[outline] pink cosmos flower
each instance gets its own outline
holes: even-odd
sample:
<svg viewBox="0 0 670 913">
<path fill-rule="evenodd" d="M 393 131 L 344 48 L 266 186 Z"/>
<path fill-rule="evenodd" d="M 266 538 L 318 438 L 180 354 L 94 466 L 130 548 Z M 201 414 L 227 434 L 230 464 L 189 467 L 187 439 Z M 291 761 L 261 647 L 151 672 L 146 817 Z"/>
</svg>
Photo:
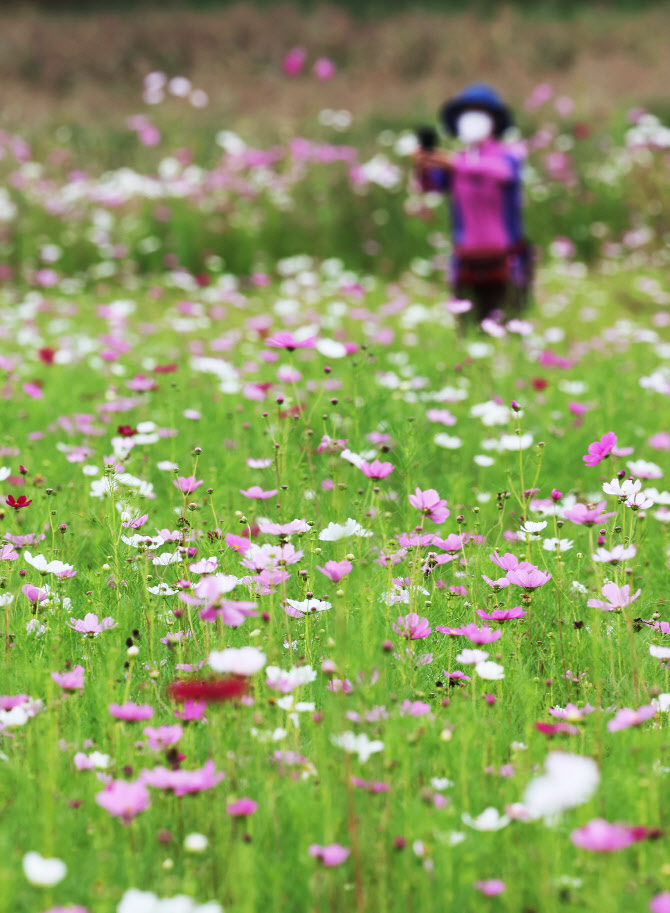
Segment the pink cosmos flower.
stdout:
<svg viewBox="0 0 670 913">
<path fill-rule="evenodd" d="M 606 505 L 606 501 L 602 501 L 592 505 L 576 504 L 572 507 L 565 510 L 563 514 L 565 518 L 578 525 L 590 525 L 601 524 L 607 518 L 614 516 L 614 512 L 602 513 L 603 509 Z"/>
<path fill-rule="evenodd" d="M 173 770 L 162 767 L 156 767 L 151 770 L 143 770 L 139 779 L 142 783 L 154 788 L 174 791 L 175 796 L 180 797 L 188 794 L 200 792 L 214 787 L 223 780 L 225 773 L 216 770 L 214 761 L 208 760 L 202 768 L 193 770 L 183 769 Z"/>
<path fill-rule="evenodd" d="M 341 864 L 347 859 L 350 854 L 350 850 L 337 843 L 324 846 L 313 844 L 309 848 L 309 853 L 312 857 L 321 859 L 324 866 L 329 867 L 333 867 Z"/>
<path fill-rule="evenodd" d="M 578 735 L 580 732 L 579 728 L 567 722 L 562 721 L 557 723 L 551 723 L 535 722 L 535 728 L 540 732 L 552 736 L 558 733 L 562 733 L 570 735 Z"/>
<path fill-rule="evenodd" d="M 549 709 L 549 714 L 557 718 L 572 722 L 577 722 L 582 720 L 596 709 L 587 703 L 582 709 L 571 703 L 568 703 L 565 708 L 555 707 Z"/>
<path fill-rule="evenodd" d="M 336 68 L 334 63 L 328 58 L 318 58 L 313 65 L 313 74 L 321 81 L 329 81 L 336 75 Z"/>
<path fill-rule="evenodd" d="M 173 480 L 173 484 L 185 495 L 191 494 L 199 487 L 203 484 L 203 480 L 198 480 L 193 476 L 185 477 L 179 476 L 177 479 Z"/>
<path fill-rule="evenodd" d="M 614 852 L 625 848 L 643 838 L 638 829 L 626 825 L 608 822 L 603 819 L 594 819 L 581 828 L 573 831 L 571 835 L 572 842 L 578 847 L 595 852 Z"/>
<path fill-rule="evenodd" d="M 128 701 L 121 705 L 117 704 L 110 704 L 108 709 L 111 715 L 121 720 L 131 722 L 142 721 L 152 718 L 154 714 L 154 709 L 149 705 L 139 705 L 132 702 Z"/>
<path fill-rule="evenodd" d="M 366 460 L 361 460 L 359 467 L 363 474 L 369 478 L 377 480 L 385 478 L 393 472 L 395 467 L 389 462 L 382 462 L 377 459 L 370 463 Z"/>
<path fill-rule="evenodd" d="M 247 490 L 240 490 L 240 493 L 244 496 L 250 499 L 265 500 L 277 496 L 278 490 L 272 490 L 264 491 L 258 486 L 252 486 Z"/>
<path fill-rule="evenodd" d="M 258 525 L 260 533 L 269 535 L 286 536 L 308 532 L 310 528 L 309 524 L 304 519 L 295 519 L 289 522 L 281 524 L 264 521 L 260 521 Z"/>
<path fill-rule="evenodd" d="M 265 339 L 265 345 L 276 348 L 283 348 L 290 352 L 300 348 L 314 348 L 316 343 L 316 336 L 312 336 L 299 340 L 289 331 L 281 331 Z"/>
<path fill-rule="evenodd" d="M 335 583 L 339 582 L 339 581 L 353 570 L 353 566 L 351 562 L 347 560 L 344 560 L 339 562 L 331 561 L 327 561 L 324 567 L 316 565 L 317 569 Z"/>
<path fill-rule="evenodd" d="M 663 431 L 664 432 L 659 432 L 654 435 L 648 440 L 648 444 L 653 448 L 660 451 L 670 452 L 670 433 Z"/>
<path fill-rule="evenodd" d="M 419 701 L 412 701 L 408 699 L 401 704 L 399 709 L 402 716 L 420 717 L 431 713 L 431 705 L 425 702 Z"/>
<path fill-rule="evenodd" d="M 429 409 L 426 414 L 426 417 L 429 421 L 442 424 L 446 426 L 453 426 L 457 420 L 455 416 L 447 409 Z"/>
<path fill-rule="evenodd" d="M 617 435 L 613 432 L 608 432 L 598 441 L 591 443 L 588 447 L 588 453 L 581 459 L 589 466 L 596 466 L 604 459 L 610 455 L 617 442 Z"/>
<path fill-rule="evenodd" d="M 249 539 L 244 537 L 238 536 L 234 534 L 228 533 L 225 536 L 225 541 L 227 546 L 235 551 L 241 552 L 243 553 L 247 551 L 251 548 L 251 543 Z"/>
<path fill-rule="evenodd" d="M 145 727 L 142 732 L 147 738 L 148 746 L 155 750 L 160 750 L 178 743 L 183 734 L 183 728 L 177 724 L 172 725 L 164 725 L 160 727 Z"/>
<path fill-rule="evenodd" d="M 492 643 L 496 641 L 502 637 L 502 631 L 499 629 L 495 631 L 487 626 L 480 628 L 475 623 L 471 623 L 458 628 L 443 627 L 439 626 L 435 628 L 437 631 L 454 636 L 464 636 L 477 645 Z"/>
<path fill-rule="evenodd" d="M 207 709 L 207 701 L 202 701 L 186 700 L 181 710 L 175 710 L 174 716 L 185 721 L 194 722 L 202 719 Z"/>
<path fill-rule="evenodd" d="M 629 708 L 622 708 L 618 710 L 614 718 L 607 723 L 607 727 L 610 732 L 620 731 L 635 725 L 639 725 L 656 714 L 657 710 L 653 705 L 645 705 L 636 710 Z"/>
<path fill-rule="evenodd" d="M 81 665 L 77 665 L 70 670 L 63 673 L 52 673 L 51 677 L 59 686 L 65 690 L 71 690 L 74 691 L 84 689 L 84 678 L 85 670 Z"/>
<path fill-rule="evenodd" d="M 17 552 L 13 548 L 11 544 L 5 542 L 0 548 L 0 560 L 11 561 L 17 560 L 19 556 Z"/>
<path fill-rule="evenodd" d="M 510 585 L 509 581 L 506 577 L 498 578 L 494 580 L 485 575 L 482 574 L 482 579 L 495 591 L 508 587 Z"/>
<path fill-rule="evenodd" d="M 670 892 L 662 892 L 654 897 L 650 902 L 649 907 L 650 913 L 670 913 Z"/>
<path fill-rule="evenodd" d="M 528 591 L 539 587 L 545 584 L 551 579 L 552 575 L 544 572 L 535 567 L 522 570 L 518 568 L 508 572 L 507 578 L 511 584 L 517 585 Z"/>
<path fill-rule="evenodd" d="M 48 588 L 40 588 L 30 584 L 25 584 L 21 589 L 22 592 L 31 603 L 36 604 L 44 601 L 48 598 L 49 592 Z"/>
<path fill-rule="evenodd" d="M 141 528 L 148 520 L 148 513 L 135 519 L 129 520 L 122 522 L 122 526 L 126 528 L 137 529 Z"/>
<path fill-rule="evenodd" d="M 464 673 L 460 671 L 451 672 L 443 671 L 443 675 L 447 681 L 469 681 L 472 679 Z"/>
<path fill-rule="evenodd" d="M 247 817 L 255 813 L 258 807 L 258 802 L 247 797 L 243 797 L 235 802 L 227 804 L 226 809 L 227 813 L 233 817 Z"/>
<path fill-rule="evenodd" d="M 99 620 L 97 615 L 93 613 L 87 613 L 83 620 L 72 618 L 67 623 L 71 628 L 79 633 L 85 634 L 91 636 L 96 636 L 103 631 L 112 629 L 119 625 L 113 618 L 108 616 L 101 620 Z"/>
<path fill-rule="evenodd" d="M 490 897 L 500 894 L 505 890 L 506 886 L 502 880 L 498 879 L 489 879 L 487 880 L 479 881 L 475 882 L 473 886 L 483 894 Z"/>
<path fill-rule="evenodd" d="M 465 536 L 455 534 L 451 533 L 446 538 L 434 537 L 433 544 L 444 551 L 454 555 L 461 551 L 465 540 Z"/>
<path fill-rule="evenodd" d="M 484 620 L 502 622 L 523 617 L 527 614 L 527 610 L 523 610 L 523 608 L 519 606 L 508 609 L 496 609 L 489 615 L 485 610 L 481 609 L 476 610 L 477 614 Z"/>
<path fill-rule="evenodd" d="M 599 608 L 604 611 L 618 611 L 633 603 L 642 594 L 639 588 L 631 598 L 629 584 L 619 587 L 613 583 L 608 583 L 602 587 L 601 592 L 607 601 L 596 599 L 589 599 L 587 603 L 588 607 Z"/>
<path fill-rule="evenodd" d="M 423 490 L 417 487 L 414 494 L 409 495 L 410 504 L 424 514 L 432 521 L 437 524 L 441 524 L 446 520 L 450 513 L 446 500 L 441 499 L 437 491 L 433 489 Z"/>
<path fill-rule="evenodd" d="M 113 816 L 121 818 L 123 824 L 127 825 L 138 813 L 147 809 L 150 804 L 149 792 L 144 784 L 139 781 L 131 782 L 123 780 L 112 780 L 102 792 L 98 793 L 95 797 L 96 802 Z"/>
<path fill-rule="evenodd" d="M 515 570 L 519 565 L 519 561 L 517 557 L 510 553 L 506 553 L 501 557 L 497 551 L 489 557 L 491 561 L 505 571 Z"/>
<path fill-rule="evenodd" d="M 404 616 L 399 616 L 397 620 L 392 626 L 395 633 L 413 640 L 425 638 L 433 631 L 429 626 L 428 619 L 424 617 L 420 617 L 417 613 L 412 612 Z"/>
</svg>

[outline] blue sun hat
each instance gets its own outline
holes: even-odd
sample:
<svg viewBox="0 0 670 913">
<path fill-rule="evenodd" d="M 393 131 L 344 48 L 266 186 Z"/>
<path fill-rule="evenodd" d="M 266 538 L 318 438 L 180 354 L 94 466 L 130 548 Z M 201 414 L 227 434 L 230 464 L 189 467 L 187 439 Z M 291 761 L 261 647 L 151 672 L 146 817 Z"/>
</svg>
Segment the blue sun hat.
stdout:
<svg viewBox="0 0 670 913">
<path fill-rule="evenodd" d="M 513 125 L 513 117 L 511 112 L 494 89 L 485 83 L 473 83 L 466 87 L 460 94 L 449 100 L 443 105 L 440 111 L 440 116 L 447 131 L 453 136 L 457 135 L 457 121 L 460 114 L 469 109 L 479 109 L 487 111 L 494 119 L 494 134 L 497 138 L 506 130 Z"/>
</svg>

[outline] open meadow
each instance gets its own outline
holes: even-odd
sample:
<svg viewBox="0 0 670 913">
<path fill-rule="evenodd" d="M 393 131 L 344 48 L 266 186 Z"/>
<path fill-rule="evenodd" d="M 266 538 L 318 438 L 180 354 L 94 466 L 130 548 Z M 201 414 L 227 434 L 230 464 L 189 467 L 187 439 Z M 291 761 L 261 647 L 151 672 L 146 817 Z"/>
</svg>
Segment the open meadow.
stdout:
<svg viewBox="0 0 670 913">
<path fill-rule="evenodd" d="M 539 249 L 534 303 L 518 318 L 465 325 L 443 282 L 449 249 L 443 198 L 419 193 L 408 161 L 417 115 L 410 102 L 392 121 L 321 102 L 319 85 L 336 86 L 340 65 L 314 76 L 311 58 L 293 74 L 281 54 L 275 78 L 300 99 L 294 116 L 266 143 L 245 132 L 249 110 L 227 121 L 209 110 L 211 89 L 177 71 L 143 71 L 122 116 L 79 128 L 74 120 L 25 125 L 5 111 L 0 147 L 0 908 L 17 913 L 179 913 L 479 911 L 486 913 L 668 913 L 670 909 L 670 491 L 669 129 L 661 112 L 618 102 L 599 114 L 541 77 L 515 100 L 526 145 L 527 232 Z"/>
</svg>

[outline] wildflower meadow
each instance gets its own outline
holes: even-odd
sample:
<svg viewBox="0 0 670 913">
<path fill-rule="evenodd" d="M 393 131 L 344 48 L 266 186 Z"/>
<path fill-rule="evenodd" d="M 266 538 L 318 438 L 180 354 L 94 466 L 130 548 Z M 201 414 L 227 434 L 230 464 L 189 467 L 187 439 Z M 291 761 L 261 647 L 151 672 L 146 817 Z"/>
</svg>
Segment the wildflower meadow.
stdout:
<svg viewBox="0 0 670 913">
<path fill-rule="evenodd" d="M 207 115 L 207 93 L 179 74 L 151 72 L 125 125 L 134 144 L 125 164 L 105 172 L 78 166 L 67 136 L 39 157 L 16 130 L 2 133 L 0 208 L 0 615 L 4 647 L 0 678 L 0 908 L 17 913 L 250 913 L 254 911 L 502 911 L 513 913 L 670 911 L 669 796 L 670 628 L 670 297 L 667 222 L 669 128 L 644 109 L 621 112 L 592 136 L 545 82 L 526 100 L 529 216 L 540 249 L 534 302 L 521 317 L 473 325 L 445 289 L 445 202 L 420 194 L 410 173 L 411 129 L 370 134 L 365 145 L 297 136 L 260 149 L 220 124 L 209 160 L 198 161 L 185 136 L 159 126 L 161 105 L 189 105 Z M 335 63 L 287 48 L 280 75 L 288 82 L 307 65 L 315 85 L 338 78 Z M 346 112 L 332 111 L 320 120 L 345 128 Z"/>
</svg>

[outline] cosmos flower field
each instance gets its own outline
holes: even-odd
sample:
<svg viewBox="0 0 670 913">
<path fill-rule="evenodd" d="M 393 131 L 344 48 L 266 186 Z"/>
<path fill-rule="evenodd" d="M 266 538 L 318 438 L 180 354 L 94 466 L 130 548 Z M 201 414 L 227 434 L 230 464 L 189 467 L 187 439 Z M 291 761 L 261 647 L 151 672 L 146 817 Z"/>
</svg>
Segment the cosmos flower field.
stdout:
<svg viewBox="0 0 670 913">
<path fill-rule="evenodd" d="M 104 299 L 61 291 L 6 293 L 3 306 L 2 555 L 2 892 L 9 910 L 134 910 L 381 909 L 665 910 L 670 871 L 666 863 L 670 617 L 667 606 L 670 495 L 664 488 L 669 452 L 668 289 L 640 271 L 589 277 L 560 261 L 545 267 L 537 307 L 524 320 L 457 335 L 441 283 L 408 274 L 393 285 L 345 271 L 340 262 L 282 261 L 275 275 L 184 289 L 168 273 L 159 284 Z M 635 319 L 612 307 L 614 283 L 639 298 Z"/>
<path fill-rule="evenodd" d="M 670 295 L 660 187 L 667 187 L 668 132 L 656 117 L 635 111 L 621 143 L 604 144 L 566 121 L 572 110 L 563 98 L 556 123 L 540 123 L 528 141 L 531 208 L 547 239 L 533 306 L 520 318 L 472 325 L 444 288 L 447 238 L 435 223 L 438 204 L 407 187 L 408 136 L 380 135 L 381 152 L 365 160 L 353 146 L 295 138 L 284 147 L 255 150 L 227 129 L 216 136 L 221 160 L 201 167 L 145 114 L 128 119 L 144 154 L 158 146 L 157 161 L 96 175 L 76 170 L 63 148 L 38 161 L 18 134 L 0 133 L 4 187 L 0 192 L 0 614 L 4 647 L 0 675 L 0 898 L 12 913 L 250 913 L 257 910 L 504 911 L 519 913 L 670 911 L 669 805 L 670 617 Z M 145 83 L 146 104 L 162 104 L 165 79 Z M 172 95 L 208 101 L 182 79 Z M 546 84 L 534 93 L 534 111 L 549 103 Z M 359 217 L 372 211 L 376 234 Z"/>
</svg>

